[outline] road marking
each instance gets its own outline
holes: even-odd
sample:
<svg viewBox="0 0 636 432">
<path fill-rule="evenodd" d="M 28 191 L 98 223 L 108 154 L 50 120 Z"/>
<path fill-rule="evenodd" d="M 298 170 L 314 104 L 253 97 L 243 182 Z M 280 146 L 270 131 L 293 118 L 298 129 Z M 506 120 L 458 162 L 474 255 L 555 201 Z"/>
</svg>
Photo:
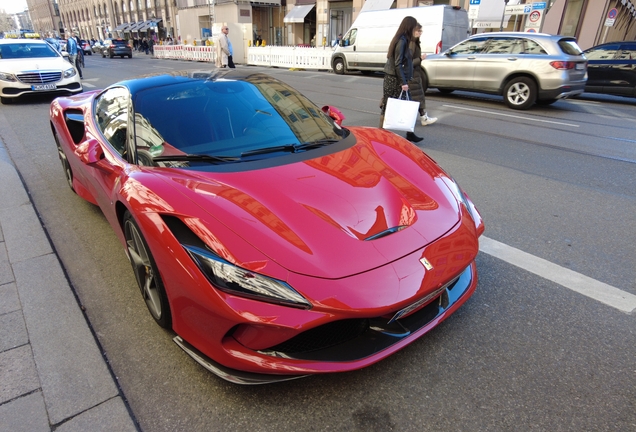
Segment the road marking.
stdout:
<svg viewBox="0 0 636 432">
<path fill-rule="evenodd" d="M 83 87 L 90 88 L 95 88 L 96 86 L 92 84 L 85 82 L 83 82 L 82 85 Z"/>
<path fill-rule="evenodd" d="M 488 254 L 560 285 L 564 287 L 617 309 L 628 314 L 636 311 L 636 296 L 609 285 L 545 260 L 489 238 L 482 236 L 480 240 L 480 251 Z"/>
<path fill-rule="evenodd" d="M 442 105 L 445 107 L 453 108 L 463 110 L 472 111 L 490 114 L 500 116 L 516 118 L 526 120 L 537 122 L 547 123 L 561 125 L 573 127 L 580 127 L 579 125 L 567 123 L 548 120 L 538 119 L 529 117 L 514 115 L 495 112 L 484 110 L 475 109 L 469 108 L 450 105 Z"/>
</svg>

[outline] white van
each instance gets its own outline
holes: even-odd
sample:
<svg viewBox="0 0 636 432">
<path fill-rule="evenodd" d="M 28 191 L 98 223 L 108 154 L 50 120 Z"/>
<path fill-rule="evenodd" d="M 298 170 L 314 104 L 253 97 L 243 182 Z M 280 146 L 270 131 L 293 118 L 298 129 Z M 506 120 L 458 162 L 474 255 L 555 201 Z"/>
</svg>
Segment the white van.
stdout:
<svg viewBox="0 0 636 432">
<path fill-rule="evenodd" d="M 423 33 L 420 38 L 422 53 L 439 53 L 466 39 L 470 34 L 470 29 L 467 11 L 457 6 L 437 5 L 419 7 L 369 11 L 360 13 L 350 29 L 341 40 L 332 55 L 331 64 L 335 73 L 342 74 L 348 71 L 358 70 L 368 73 L 375 71 L 382 71 L 386 62 L 389 45 L 404 17 L 413 16 L 423 26 Z"/>
</svg>

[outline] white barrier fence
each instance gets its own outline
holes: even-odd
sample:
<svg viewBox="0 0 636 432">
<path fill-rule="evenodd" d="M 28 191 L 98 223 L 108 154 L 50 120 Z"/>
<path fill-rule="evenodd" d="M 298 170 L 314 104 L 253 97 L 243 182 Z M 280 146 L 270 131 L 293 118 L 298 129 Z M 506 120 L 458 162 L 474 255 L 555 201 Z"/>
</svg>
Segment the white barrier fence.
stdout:
<svg viewBox="0 0 636 432">
<path fill-rule="evenodd" d="M 268 46 L 264 47 L 248 47 L 247 64 L 259 66 L 290 68 L 315 69 L 331 69 L 331 56 L 333 52 L 331 48 L 282 47 L 278 46 Z M 194 61 L 215 62 L 216 51 L 213 46 L 165 45 L 154 45 L 154 57 L 161 59 L 173 59 Z"/>
<path fill-rule="evenodd" d="M 251 65 L 266 66 L 271 66 L 287 68 L 318 69 L 331 69 L 331 56 L 334 51 L 330 48 L 283 47 L 277 46 L 268 46 L 264 47 L 249 47 L 247 63 Z"/>
</svg>

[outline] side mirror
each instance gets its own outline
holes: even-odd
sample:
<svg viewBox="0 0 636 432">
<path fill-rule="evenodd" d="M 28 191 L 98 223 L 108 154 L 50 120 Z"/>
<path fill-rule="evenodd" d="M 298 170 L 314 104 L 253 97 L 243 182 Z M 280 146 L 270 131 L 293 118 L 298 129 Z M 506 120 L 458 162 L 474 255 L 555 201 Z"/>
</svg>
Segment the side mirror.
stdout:
<svg viewBox="0 0 636 432">
<path fill-rule="evenodd" d="M 104 153 L 102 148 L 100 144 L 97 140 L 93 139 L 89 139 L 81 144 L 75 149 L 75 153 L 79 158 L 82 162 L 88 165 L 93 164 L 104 158 Z"/>
<path fill-rule="evenodd" d="M 336 108 L 332 106 L 323 106 L 322 109 L 323 112 L 333 119 L 336 124 L 340 126 L 342 125 L 342 123 L 346 118 L 342 113 L 341 111 Z"/>
<path fill-rule="evenodd" d="M 448 57 L 451 57 L 454 53 L 453 54 L 452 50 L 448 50 L 444 52 L 444 55 Z"/>
</svg>

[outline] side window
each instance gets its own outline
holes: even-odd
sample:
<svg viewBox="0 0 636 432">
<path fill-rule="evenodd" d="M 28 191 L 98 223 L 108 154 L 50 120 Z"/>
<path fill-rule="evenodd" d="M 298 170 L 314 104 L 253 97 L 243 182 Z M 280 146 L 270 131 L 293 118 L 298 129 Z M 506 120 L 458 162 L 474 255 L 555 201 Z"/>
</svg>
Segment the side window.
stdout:
<svg viewBox="0 0 636 432">
<path fill-rule="evenodd" d="M 452 54 L 476 54 L 481 52 L 485 45 L 488 39 L 486 38 L 476 38 L 474 39 L 470 39 L 463 42 L 455 46 L 452 50 Z"/>
<path fill-rule="evenodd" d="M 585 57 L 589 60 L 610 60 L 614 58 L 616 54 L 619 50 L 620 46 L 619 44 L 607 44 L 609 45 L 604 45 L 591 50 L 585 52 Z"/>
<path fill-rule="evenodd" d="M 123 156 L 126 150 L 126 144 L 128 115 L 129 97 L 128 91 L 124 88 L 118 87 L 109 90 L 100 95 L 95 104 L 95 113 L 96 121 L 102 133 L 111 145 L 119 154 Z"/>
<path fill-rule="evenodd" d="M 547 55 L 547 52 L 536 42 L 532 40 L 526 39 L 524 41 L 524 46 L 523 53 L 526 54 L 540 54 Z"/>
<path fill-rule="evenodd" d="M 489 39 L 489 41 L 486 47 L 482 53 L 485 54 L 507 54 L 520 53 L 523 49 L 521 40 L 516 38 L 498 37 L 494 37 Z"/>
<path fill-rule="evenodd" d="M 357 33 L 357 29 L 351 29 L 343 38 L 343 46 L 350 46 L 354 44 L 356 40 Z"/>
<path fill-rule="evenodd" d="M 621 50 L 619 54 L 618 59 L 625 60 L 636 60 L 636 43 L 632 43 L 628 44 L 622 44 L 620 48 L 621 48 Z M 632 64 L 632 67 L 635 67 L 636 65 Z"/>
</svg>

